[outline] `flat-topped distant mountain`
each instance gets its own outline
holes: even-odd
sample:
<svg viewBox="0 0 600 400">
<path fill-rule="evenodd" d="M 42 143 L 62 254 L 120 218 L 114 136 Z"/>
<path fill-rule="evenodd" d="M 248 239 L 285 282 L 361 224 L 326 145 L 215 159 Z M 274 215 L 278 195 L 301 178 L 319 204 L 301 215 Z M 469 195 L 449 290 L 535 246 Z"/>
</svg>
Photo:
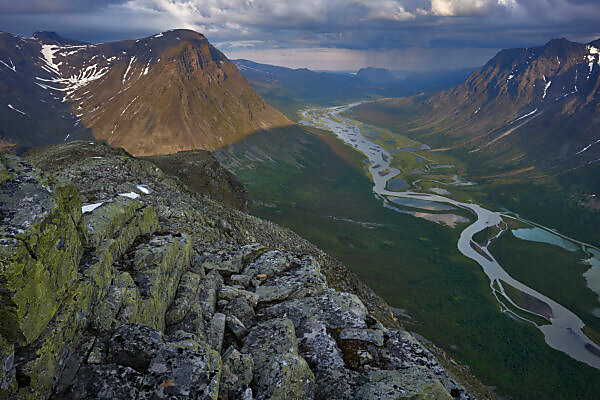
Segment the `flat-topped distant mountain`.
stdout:
<svg viewBox="0 0 600 400">
<path fill-rule="evenodd" d="M 353 102 L 358 100 L 411 95 L 425 91 L 438 90 L 451 87 L 464 81 L 472 70 L 418 71 L 407 71 L 396 79 L 390 71 L 384 69 L 370 68 L 361 69 L 357 74 L 334 72 L 318 72 L 303 68 L 295 69 L 258 63 L 247 60 L 239 59 L 232 61 L 239 69 L 261 96 L 267 99 L 269 103 L 283 111 L 291 118 L 298 118 L 297 111 L 304 108 L 308 105 L 315 106 L 330 106 Z"/>
<path fill-rule="evenodd" d="M 373 84 L 387 84 L 392 83 L 397 80 L 390 71 L 384 68 L 366 67 L 368 68 L 362 68 L 357 72 L 356 77 L 360 80 Z"/>
<path fill-rule="evenodd" d="M 555 39 L 540 47 L 503 50 L 480 69 L 472 73 L 465 82 L 451 89 L 426 96 L 382 100 L 375 104 L 364 106 L 356 112 L 373 121 L 385 121 L 399 130 L 421 137 L 423 141 L 442 148 L 466 150 L 474 157 L 478 157 L 500 172 L 519 171 L 537 175 L 542 170 L 549 174 L 581 167 L 600 160 L 600 39 L 585 45 L 563 39 Z"/>
<path fill-rule="evenodd" d="M 145 38 L 107 43 L 89 44 L 64 38 L 52 32 L 38 32 L 31 38 L 23 38 L 7 33 L 0 34 L 0 146 L 18 151 L 37 145 L 81 138 L 95 138 L 125 149 L 136 155 L 163 154 L 192 149 L 215 149 L 233 142 L 255 131 L 286 125 L 291 122 L 278 111 L 268 105 L 250 86 L 235 66 L 202 35 L 191 30 L 173 30 Z"/>
</svg>

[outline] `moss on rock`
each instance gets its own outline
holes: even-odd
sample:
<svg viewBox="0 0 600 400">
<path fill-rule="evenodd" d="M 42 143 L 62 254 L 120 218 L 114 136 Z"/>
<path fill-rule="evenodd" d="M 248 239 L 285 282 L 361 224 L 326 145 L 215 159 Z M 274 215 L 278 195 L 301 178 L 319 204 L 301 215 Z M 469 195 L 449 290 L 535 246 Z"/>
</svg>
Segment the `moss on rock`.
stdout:
<svg viewBox="0 0 600 400">
<path fill-rule="evenodd" d="M 59 308 L 63 296 L 77 280 L 77 268 L 82 252 L 77 226 L 81 217 L 81 208 L 79 196 L 73 184 L 50 177 L 17 158 L 1 155 L 0 162 L 12 177 L 0 183 L 0 214 L 2 218 L 0 229 L 0 331 L 8 340 L 24 344 L 32 343 L 40 334 Z"/>
</svg>

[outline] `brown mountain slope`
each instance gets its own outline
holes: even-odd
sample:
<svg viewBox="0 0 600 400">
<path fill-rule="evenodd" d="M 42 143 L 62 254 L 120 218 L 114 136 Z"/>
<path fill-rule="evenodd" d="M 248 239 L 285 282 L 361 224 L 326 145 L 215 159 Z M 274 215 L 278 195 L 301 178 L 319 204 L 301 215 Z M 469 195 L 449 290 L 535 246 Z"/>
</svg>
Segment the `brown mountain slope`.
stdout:
<svg viewBox="0 0 600 400">
<path fill-rule="evenodd" d="M 555 38 L 541 47 L 504 50 L 500 52 L 484 66 L 471 74 L 465 82 L 452 89 L 430 95 L 421 95 L 410 98 L 381 100 L 373 105 L 366 105 L 356 111 L 365 118 L 385 123 L 400 131 L 418 136 L 425 142 L 437 147 L 465 151 L 481 162 L 494 166 L 498 172 L 534 167 L 528 171 L 553 169 L 551 173 L 581 167 L 600 160 L 600 41 L 583 44 Z"/>
<path fill-rule="evenodd" d="M 0 47 L 0 59 L 5 60 L 21 60 L 23 68 L 17 67 L 22 76 L 11 81 L 7 67 L 0 64 L 0 102 L 8 91 L 19 92 L 15 102 L 23 113 L 19 115 L 11 108 L 8 118 L 25 120 L 0 133 L 7 140 L 26 146 L 57 141 L 58 137 L 69 140 L 91 135 L 112 145 L 120 146 L 137 155 L 165 154 L 194 149 L 215 149 L 234 142 L 255 131 L 290 124 L 289 120 L 266 103 L 249 85 L 235 66 L 200 34 L 187 30 L 175 30 L 142 39 L 92 45 L 75 42 L 45 33 L 39 33 L 31 39 L 18 38 L 8 34 L 0 35 L 20 43 L 21 50 L 9 44 Z M 57 124 L 34 105 L 45 97 L 45 108 L 61 107 L 71 124 Z M 40 139 L 28 141 L 33 122 L 43 125 L 48 132 Z M 23 49 L 27 49 L 27 57 L 22 57 Z"/>
</svg>

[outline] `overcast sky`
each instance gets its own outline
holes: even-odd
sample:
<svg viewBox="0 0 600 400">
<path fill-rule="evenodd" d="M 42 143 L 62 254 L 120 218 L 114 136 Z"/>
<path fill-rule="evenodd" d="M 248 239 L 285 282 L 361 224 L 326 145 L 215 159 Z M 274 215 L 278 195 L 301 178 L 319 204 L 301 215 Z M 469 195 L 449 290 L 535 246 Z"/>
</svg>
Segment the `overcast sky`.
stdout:
<svg viewBox="0 0 600 400">
<path fill-rule="evenodd" d="M 169 29 L 188 28 L 202 33 L 230 58 L 245 58 L 260 62 L 293 67 L 307 67 L 313 69 L 354 70 L 368 65 L 398 70 L 463 68 L 482 65 L 501 48 L 543 45 L 551 38 L 564 37 L 576 41 L 586 42 L 600 37 L 600 0 L 0 0 L 0 30 L 28 36 L 37 30 L 50 30 L 71 38 L 95 42 L 142 37 Z"/>
</svg>

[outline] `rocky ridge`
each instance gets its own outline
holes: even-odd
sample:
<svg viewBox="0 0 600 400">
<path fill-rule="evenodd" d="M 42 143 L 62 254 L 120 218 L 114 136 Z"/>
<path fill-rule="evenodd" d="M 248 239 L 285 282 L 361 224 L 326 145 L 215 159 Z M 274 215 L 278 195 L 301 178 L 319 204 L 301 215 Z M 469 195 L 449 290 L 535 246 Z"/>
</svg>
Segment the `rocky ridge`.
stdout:
<svg viewBox="0 0 600 400">
<path fill-rule="evenodd" d="M 340 264 L 288 230 L 223 205 L 193 191 L 149 161 L 137 159 L 124 152 L 97 143 L 76 142 L 42 148 L 25 155 L 25 159 L 0 155 L 0 256 L 2 268 L 0 272 L 0 397 L 20 399 L 161 399 L 431 399 L 472 398 L 409 333 L 400 330 L 387 305 Z"/>
</svg>

